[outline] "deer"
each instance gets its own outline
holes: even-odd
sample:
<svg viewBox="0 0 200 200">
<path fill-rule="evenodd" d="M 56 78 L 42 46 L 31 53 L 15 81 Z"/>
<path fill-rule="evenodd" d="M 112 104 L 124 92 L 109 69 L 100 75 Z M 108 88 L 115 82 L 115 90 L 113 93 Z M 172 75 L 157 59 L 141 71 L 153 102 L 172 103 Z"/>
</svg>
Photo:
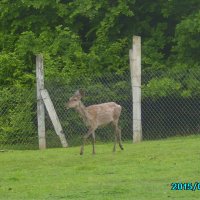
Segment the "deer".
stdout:
<svg viewBox="0 0 200 200">
<path fill-rule="evenodd" d="M 87 126 L 88 130 L 87 134 L 83 136 L 83 142 L 81 146 L 80 153 L 80 155 L 83 155 L 84 151 L 84 147 L 87 139 L 91 134 L 93 139 L 92 141 L 93 149 L 92 153 L 95 154 L 95 130 L 100 127 L 105 126 L 109 124 L 112 124 L 114 128 L 115 132 L 115 137 L 113 151 L 114 153 L 116 150 L 116 145 L 118 141 L 119 145 L 119 146 L 121 150 L 124 150 L 121 140 L 121 130 L 118 124 L 122 108 L 121 106 L 114 102 L 110 102 L 99 104 L 91 105 L 86 107 L 81 101 L 85 94 L 84 90 L 80 89 L 75 92 L 73 96 L 69 98 L 69 100 L 65 105 L 66 109 L 74 108 L 80 115 L 80 116 L 85 124 Z"/>
</svg>

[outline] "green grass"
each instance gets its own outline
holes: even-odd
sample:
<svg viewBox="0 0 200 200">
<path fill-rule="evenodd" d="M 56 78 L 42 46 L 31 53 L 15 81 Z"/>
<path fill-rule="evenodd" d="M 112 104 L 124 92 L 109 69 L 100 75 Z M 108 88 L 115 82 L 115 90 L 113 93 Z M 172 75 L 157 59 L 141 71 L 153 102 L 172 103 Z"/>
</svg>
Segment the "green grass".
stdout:
<svg viewBox="0 0 200 200">
<path fill-rule="evenodd" d="M 150 200 L 159 199 L 157 200 L 174 199 L 186 200 L 199 199 L 200 191 L 171 191 L 171 182 L 193 182 L 200 181 L 200 137 L 197 136 L 193 137 L 187 137 L 158 141 L 149 141 L 138 144 L 124 144 L 125 150 L 120 152 L 119 147 L 116 153 L 112 153 L 112 144 L 96 145 L 96 156 L 91 155 L 92 146 L 86 145 L 84 156 L 79 156 L 79 147 L 64 149 L 50 149 L 43 151 L 36 150 L 26 151 L 10 151 L 0 152 L 0 199 L 7 200 L 30 200 L 34 199 L 36 200 L 79 199 L 93 199 L 97 200 L 122 199 Z"/>
</svg>

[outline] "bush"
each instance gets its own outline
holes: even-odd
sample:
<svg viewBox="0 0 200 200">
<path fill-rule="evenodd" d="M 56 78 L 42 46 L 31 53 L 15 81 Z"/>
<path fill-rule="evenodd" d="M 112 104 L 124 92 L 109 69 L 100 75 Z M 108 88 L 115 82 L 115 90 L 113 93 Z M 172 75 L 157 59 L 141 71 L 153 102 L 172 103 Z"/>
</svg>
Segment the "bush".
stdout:
<svg viewBox="0 0 200 200">
<path fill-rule="evenodd" d="M 0 91 L 0 114 L 1 112 L 0 119 L 0 131 L 1 135 L 0 139 L 0 143 L 9 144 L 24 143 L 28 143 L 32 142 L 34 137 L 36 137 L 36 106 L 34 96 L 35 92 L 32 90 L 22 88 L 18 88 L 14 87 L 12 88 L 5 88 L 1 90 Z"/>
</svg>

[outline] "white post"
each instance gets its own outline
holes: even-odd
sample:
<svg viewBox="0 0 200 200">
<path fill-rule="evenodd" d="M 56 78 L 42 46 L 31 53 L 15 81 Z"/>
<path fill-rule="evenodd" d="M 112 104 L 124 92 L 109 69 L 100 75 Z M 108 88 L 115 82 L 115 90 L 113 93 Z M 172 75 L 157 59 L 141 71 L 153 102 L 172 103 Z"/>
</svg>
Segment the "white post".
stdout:
<svg viewBox="0 0 200 200">
<path fill-rule="evenodd" d="M 141 112 L 141 37 L 139 36 L 133 36 L 133 49 L 129 51 L 130 64 L 131 76 L 132 93 L 133 105 L 133 142 L 136 143 L 141 141 L 142 139 L 142 131 Z"/>
<path fill-rule="evenodd" d="M 45 130 L 45 110 L 43 101 L 40 90 L 44 89 L 44 76 L 43 63 L 43 59 L 42 55 L 36 55 L 36 72 L 37 90 L 37 111 L 38 129 L 39 147 L 39 149 L 46 149 L 46 145 Z"/>
</svg>

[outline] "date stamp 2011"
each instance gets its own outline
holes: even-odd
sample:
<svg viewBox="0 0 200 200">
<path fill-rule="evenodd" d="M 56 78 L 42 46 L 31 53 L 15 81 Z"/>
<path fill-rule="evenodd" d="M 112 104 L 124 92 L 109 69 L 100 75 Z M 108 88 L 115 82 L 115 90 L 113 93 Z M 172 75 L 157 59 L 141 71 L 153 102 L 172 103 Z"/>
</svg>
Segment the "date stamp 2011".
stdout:
<svg viewBox="0 0 200 200">
<path fill-rule="evenodd" d="M 200 182 L 197 182 L 193 183 L 171 183 L 171 190 L 178 191 L 186 190 L 190 191 L 194 191 L 199 190 L 200 192 Z"/>
</svg>

